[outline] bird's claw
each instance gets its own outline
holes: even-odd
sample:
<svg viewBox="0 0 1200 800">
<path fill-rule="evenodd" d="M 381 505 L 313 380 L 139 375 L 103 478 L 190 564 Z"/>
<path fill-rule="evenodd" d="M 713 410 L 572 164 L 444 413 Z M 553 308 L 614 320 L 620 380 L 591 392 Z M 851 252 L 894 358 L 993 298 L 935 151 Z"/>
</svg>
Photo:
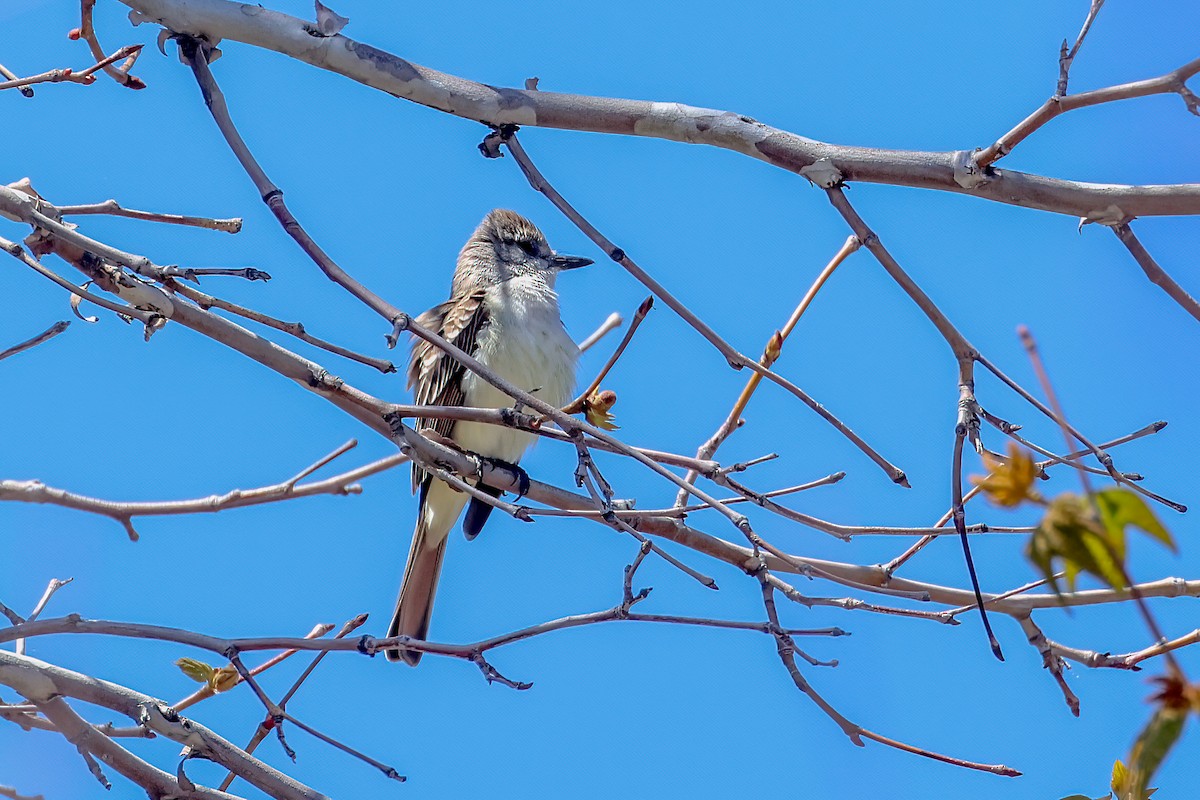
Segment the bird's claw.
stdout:
<svg viewBox="0 0 1200 800">
<path fill-rule="evenodd" d="M 501 459 L 489 457 L 484 457 L 484 459 L 491 467 L 505 470 L 511 473 L 516 477 L 517 487 L 517 500 L 523 498 L 528 492 L 531 486 L 531 480 L 529 474 L 516 463 L 505 461 Z"/>
</svg>

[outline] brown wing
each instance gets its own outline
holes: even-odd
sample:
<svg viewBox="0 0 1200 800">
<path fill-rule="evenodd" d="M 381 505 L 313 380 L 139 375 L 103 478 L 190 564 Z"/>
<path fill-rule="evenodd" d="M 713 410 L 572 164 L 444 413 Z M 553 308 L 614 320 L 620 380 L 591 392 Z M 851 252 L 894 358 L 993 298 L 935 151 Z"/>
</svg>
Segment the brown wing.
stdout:
<svg viewBox="0 0 1200 800">
<path fill-rule="evenodd" d="M 465 368 L 434 345 L 421 339 L 414 339 L 408 371 L 408 387 L 413 390 L 416 405 L 463 405 L 462 381 Z M 437 331 L 441 336 L 469 354 L 474 355 L 480 330 L 487 324 L 487 315 L 482 302 L 484 293 L 480 291 L 464 297 L 454 298 L 423 313 L 416 320 L 420 325 Z M 431 428 L 443 436 L 451 437 L 455 420 L 418 418 L 415 422 L 416 429 Z M 429 475 L 414 463 L 412 477 L 414 494 Z"/>
</svg>

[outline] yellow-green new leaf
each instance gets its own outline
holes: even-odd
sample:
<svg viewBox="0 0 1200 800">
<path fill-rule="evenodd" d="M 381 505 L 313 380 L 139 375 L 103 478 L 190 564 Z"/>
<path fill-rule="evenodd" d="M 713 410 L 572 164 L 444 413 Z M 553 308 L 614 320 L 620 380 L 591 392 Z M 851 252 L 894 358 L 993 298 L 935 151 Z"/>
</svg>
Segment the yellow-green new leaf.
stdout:
<svg viewBox="0 0 1200 800">
<path fill-rule="evenodd" d="M 1117 794 L 1120 800 L 1146 800 L 1157 789 L 1147 788 L 1155 773 L 1182 733 L 1187 716 L 1185 709 L 1162 705 L 1157 708 L 1151 719 L 1139 736 L 1131 750 L 1125 785 L 1128 793 L 1124 795 Z"/>
<path fill-rule="evenodd" d="M 1122 543 L 1124 529 L 1130 526 L 1140 529 L 1161 542 L 1173 552 L 1177 552 L 1176 545 L 1171 535 L 1154 514 L 1142 498 L 1127 489 L 1114 487 L 1098 492 L 1095 497 L 1103 522 L 1110 532 L 1120 531 Z"/>
<path fill-rule="evenodd" d="M 1128 771 L 1123 762 L 1118 758 L 1113 764 L 1111 781 L 1110 786 L 1112 791 L 1119 800 L 1121 794 L 1125 789 L 1126 782 L 1128 779 Z"/>
<path fill-rule="evenodd" d="M 217 670 L 207 663 L 195 659 L 183 657 L 178 659 L 173 663 L 189 678 L 200 683 L 209 683 Z"/>
<path fill-rule="evenodd" d="M 1118 800 L 1146 800 L 1157 790 L 1146 786 L 1181 735 L 1188 715 L 1193 704 L 1194 687 L 1178 674 L 1169 674 L 1153 679 L 1160 689 L 1151 699 L 1155 704 L 1155 712 L 1132 746 L 1127 765 L 1118 760 L 1113 767 L 1112 788 Z"/>
<path fill-rule="evenodd" d="M 1053 500 L 1028 543 L 1026 551 L 1027 558 L 1041 571 L 1056 594 L 1061 594 L 1056 578 L 1056 562 L 1061 561 L 1068 589 L 1074 591 L 1078 574 L 1085 572 L 1093 575 L 1113 588 L 1120 589 L 1125 587 L 1123 563 L 1124 549 L 1122 544 L 1112 542 L 1108 532 L 1086 498 L 1064 493 Z"/>
</svg>

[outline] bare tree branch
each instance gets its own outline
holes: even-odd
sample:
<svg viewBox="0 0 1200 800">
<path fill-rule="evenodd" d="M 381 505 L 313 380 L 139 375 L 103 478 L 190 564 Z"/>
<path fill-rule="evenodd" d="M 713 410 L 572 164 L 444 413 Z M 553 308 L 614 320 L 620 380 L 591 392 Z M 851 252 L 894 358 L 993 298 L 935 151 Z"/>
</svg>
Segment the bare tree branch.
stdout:
<svg viewBox="0 0 1200 800">
<path fill-rule="evenodd" d="M 73 30 L 70 35 L 73 39 L 82 38 L 87 44 L 93 56 L 97 59 L 101 59 L 104 54 L 104 50 L 100 44 L 94 29 L 93 18 L 93 10 L 96 0 L 80 0 L 81 12 L 81 23 L 80 28 Z M 141 79 L 129 74 L 138 54 L 134 52 L 121 67 L 103 66 L 104 71 L 119 84 L 131 89 L 137 90 L 145 88 L 145 84 Z"/>
<path fill-rule="evenodd" d="M 658 297 L 715 347 L 735 369 L 748 368 L 786 389 L 833 426 L 887 474 L 894 483 L 907 487 L 907 479 L 903 471 L 889 462 L 856 433 L 799 387 L 758 362 L 740 353 L 636 263 L 630 257 L 590 223 L 551 185 L 533 163 L 518 140 L 514 129 L 506 128 L 494 134 L 495 140 L 491 147 L 498 147 L 501 142 L 507 147 L 533 188 L 546 196 L 559 210 L 613 259 Z M 681 491 L 691 491 L 692 484 L 685 481 L 680 484 Z M 487 155 L 489 146 L 486 139 L 482 148 Z"/>
<path fill-rule="evenodd" d="M 73 578 L 62 579 L 52 578 L 48 584 L 43 594 L 33 609 L 25 620 L 26 622 L 36 620 L 44 609 L 52 596 L 60 589 L 72 582 Z M 16 639 L 14 651 L 18 655 L 25 655 L 25 639 Z"/>
<path fill-rule="evenodd" d="M 65 698 L 73 698 L 107 708 L 130 718 L 158 734 L 178 742 L 233 771 L 268 795 L 286 800 L 322 800 L 323 795 L 254 758 L 198 723 L 176 714 L 162 702 L 134 690 L 33 659 L 0 650 L 0 683 L 10 686 L 39 707 L 46 717 L 66 734 L 69 741 L 93 754 L 136 783 L 169 796 L 181 792 L 176 778 L 142 761 L 99 732 L 72 711 Z M 197 787 L 196 797 L 229 799 L 227 794 Z"/>
<path fill-rule="evenodd" d="M 0 360 L 10 357 L 40 344 L 64 332 L 70 325 L 70 321 L 59 321 L 38 335 L 4 350 L 0 352 Z"/>
<path fill-rule="evenodd" d="M 128 45 L 107 56 L 99 55 L 97 63 L 90 67 L 77 72 L 69 68 L 56 69 L 24 78 L 17 78 L 13 76 L 7 81 L 0 82 L 0 90 L 15 88 L 23 89 L 33 84 L 44 83 L 70 82 L 88 85 L 95 81 L 94 73 L 101 69 L 105 69 L 115 61 L 137 55 L 144 45 Z M 6 76 L 11 75 L 5 70 Z"/>
<path fill-rule="evenodd" d="M 343 496 L 362 492 L 357 481 L 407 462 L 408 456 L 397 454 L 329 478 L 300 485 L 291 480 L 268 486 L 245 490 L 235 489 L 225 494 L 187 500 L 169 501 L 143 501 L 121 502 L 90 497 L 49 486 L 37 481 L 0 480 L 0 502 L 7 501 L 50 504 L 110 517 L 120 523 L 134 542 L 140 537 L 132 524 L 133 517 L 162 516 L 219 512 L 225 510 L 328 494 Z"/>
<path fill-rule="evenodd" d="M 1180 94 L 1189 112 L 1200 115 L 1200 100 L 1187 86 L 1185 82 L 1200 72 L 1200 57 L 1170 72 L 1158 77 L 1104 88 L 1067 96 L 1055 95 L 1006 134 L 974 156 L 974 164 L 982 170 L 1009 153 L 1022 141 L 1058 115 L 1076 109 L 1120 100 L 1137 98 L 1158 94 Z M 1124 210 L 1126 216 L 1150 216 L 1150 214 L 1129 212 L 1128 203 L 1116 202 L 1107 206 L 1098 206 L 1089 212 L 1077 215 L 1085 219 L 1100 220 L 1111 216 L 1107 209 Z M 1184 213 L 1196 213 L 1190 210 Z"/>
<path fill-rule="evenodd" d="M 161 223 L 195 227 L 231 233 L 237 233 L 242 229 L 242 218 L 218 219 L 143 211 L 123 208 L 114 198 L 99 203 L 91 204 L 58 206 L 58 212 L 64 216 L 81 215 L 108 215 Z"/>
<path fill-rule="evenodd" d="M 0 64 L 0 75 L 9 80 L 18 80 L 19 76 L 2 64 Z M 18 90 L 25 98 L 32 98 L 35 94 L 34 90 L 29 86 L 21 86 Z"/>
<path fill-rule="evenodd" d="M 1200 322 L 1200 303 L 1185 290 L 1158 264 L 1134 233 L 1128 222 L 1124 221 L 1110 227 L 1130 252 L 1151 282 L 1160 288 L 1195 319 Z"/>
<path fill-rule="evenodd" d="M 856 237 L 850 236 L 817 277 L 784 325 L 770 339 L 759 362 L 763 367 L 771 368 L 780 355 L 783 345 L 821 288 L 845 259 L 862 245 Z M 743 422 L 741 416 L 761 381 L 762 375 L 756 372 L 750 377 L 725 420 L 708 440 L 699 447 L 696 458 L 711 459 L 721 445 Z M 680 491 L 676 498 L 676 505 L 683 505 L 686 501 L 686 493 Z M 693 483 L 699 474 L 690 470 L 685 479 Z"/>
<path fill-rule="evenodd" d="M 1066 96 L 1069 78 L 1069 73 L 1075 57 L 1077 56 L 1090 29 L 1098 13 L 1104 4 L 1105 0 L 1091 0 L 1088 13 L 1073 46 L 1068 50 L 1067 42 L 1064 38 L 1060 51 L 1059 70 L 1059 78 L 1056 90 L 1056 96 Z"/>
<path fill-rule="evenodd" d="M 242 4 L 221 0 L 121 0 L 140 14 L 138 20 L 162 25 L 173 32 L 203 37 L 209 41 L 232 40 L 271 50 L 342 75 L 396 97 L 496 127 L 507 125 L 535 126 L 650 137 L 723 147 L 800 174 L 824 159 L 836 165 L 847 180 L 937 189 L 1089 219 L 1114 206 L 1133 216 L 1200 213 L 1200 185 L 1145 186 L 1081 183 L 1006 170 L 983 182 L 967 180 L 963 186 L 963 152 L 928 152 L 885 150 L 825 143 L 772 127 L 741 114 L 674 103 L 618 99 L 489 86 L 425 67 L 339 34 L 322 40 L 321 47 L 313 47 L 312 23 L 264 8 L 251 15 L 242 12 Z M 1163 87 L 1128 95 L 1139 96 L 1169 89 Z"/>
</svg>

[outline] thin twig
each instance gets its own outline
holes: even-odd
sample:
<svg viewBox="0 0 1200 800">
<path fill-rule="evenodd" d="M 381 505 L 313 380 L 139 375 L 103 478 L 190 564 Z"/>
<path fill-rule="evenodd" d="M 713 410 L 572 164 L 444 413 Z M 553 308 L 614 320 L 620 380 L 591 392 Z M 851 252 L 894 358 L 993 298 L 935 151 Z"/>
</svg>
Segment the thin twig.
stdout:
<svg viewBox="0 0 1200 800">
<path fill-rule="evenodd" d="M 1064 412 L 1038 351 L 1036 343 L 1028 327 L 1020 324 L 1017 328 L 1017 333 L 1027 353 L 1033 368 L 1056 418 L 1061 421 L 1066 419 Z M 1074 448 L 1075 442 L 1072 432 L 1066 424 L 1062 423 L 1060 427 L 1068 452 Z M 1086 471 L 1078 471 L 1079 477 L 1085 494 L 1090 498 L 1094 494 Z"/>
<path fill-rule="evenodd" d="M 965 517 L 964 504 L 961 481 L 961 471 L 962 435 L 957 435 L 954 448 L 952 480 L 954 497 L 954 508 L 952 519 L 960 538 L 966 566 L 982 624 L 992 653 L 999 661 L 1005 661 L 1000 644 L 991 627 L 985 606 L 968 540 L 966 528 L 964 523 Z"/>
<path fill-rule="evenodd" d="M 19 76 L 10 70 L 4 65 L 0 63 L 0 75 L 9 80 L 18 80 Z M 22 95 L 27 98 L 32 98 L 35 94 L 34 90 L 28 86 L 23 86 L 18 89 Z"/>
<path fill-rule="evenodd" d="M 1011 152 L 1023 140 L 1059 115 L 1071 110 L 1115 101 L 1142 97 L 1158 94 L 1180 94 L 1189 112 L 1200 115 L 1200 100 L 1187 86 L 1185 82 L 1200 71 L 1200 59 L 1195 59 L 1164 75 L 1154 78 L 1107 87 L 1073 95 L 1061 96 L 1057 94 L 1051 97 L 1040 107 L 988 147 L 976 153 L 973 160 L 976 167 L 982 170 Z"/>
<path fill-rule="evenodd" d="M 202 292 L 191 286 L 176 282 L 172 288 L 179 294 L 193 301 L 202 309 L 218 308 L 283 332 L 307 343 L 342 357 L 367 365 L 385 374 L 396 372 L 396 367 L 391 361 L 380 359 L 353 351 L 309 334 L 302 322 L 286 322 L 260 312 Z"/>
<path fill-rule="evenodd" d="M 591 334 L 579 343 L 578 347 L 581 353 L 588 350 L 603 338 L 603 337 L 623 324 L 623 319 L 620 314 L 616 312 L 612 312 L 598 328 Z"/>
<path fill-rule="evenodd" d="M 173 266 L 159 266 L 144 256 L 134 255 L 80 233 L 75 225 L 65 223 L 60 219 L 56 208 L 38 195 L 26 179 L 0 187 L 0 207 L 9 214 L 33 226 L 36 231 L 24 241 L 37 256 L 52 252 L 88 273 L 79 263 L 87 258 L 127 267 L 139 275 L 160 282 L 172 277 L 188 278 L 188 270 Z M 135 284 L 122 274 L 114 272 L 109 282 L 116 282 L 123 278 L 125 282 L 107 289 L 119 293 L 118 289 L 136 290 L 137 304 L 170 309 L 171 299 L 160 289 L 141 283 Z"/>
<path fill-rule="evenodd" d="M 1050 642 L 1045 636 L 1041 629 L 1032 619 L 1032 614 L 1027 613 L 1016 617 L 1024 632 L 1029 643 L 1038 651 L 1042 658 L 1044 668 L 1050 672 L 1061 692 L 1073 716 L 1079 717 L 1080 712 L 1080 700 L 1067 683 L 1063 671 L 1066 665 L 1062 657 L 1056 653 Z"/>
<path fill-rule="evenodd" d="M 40 334 L 0 352 L 0 360 L 3 360 L 40 344 L 64 332 L 70 325 L 70 321 L 58 321 Z"/>
<path fill-rule="evenodd" d="M 1061 424 L 1062 431 L 1068 451 L 1073 447 L 1072 432 L 1066 424 L 1063 409 L 1038 351 L 1036 341 L 1027 326 L 1019 325 L 1017 331 L 1024 346 L 1049 402 L 1060 420 L 1065 420 Z M 1106 540 L 1102 540 L 1102 544 L 1108 549 L 1110 558 L 1123 577 L 1135 605 L 1152 635 L 1160 642 L 1166 638 L 1148 604 L 1136 587 L 1132 578 L 1128 572 L 1123 558 L 1113 551 L 1113 547 Z M 1080 471 L 1079 476 L 1085 494 L 1090 504 L 1095 504 L 1095 496 L 1086 473 Z M 1182 668 L 1169 650 L 1164 653 L 1168 666 L 1174 674 L 1182 675 Z"/>
<path fill-rule="evenodd" d="M 770 369 L 778 358 L 783 345 L 820 290 L 844 260 L 861 247 L 861 243 L 856 236 L 851 235 L 818 275 L 782 328 L 772 336 L 758 363 Z M 707 441 L 698 448 L 696 458 L 711 459 L 721 445 L 742 423 L 741 416 L 762 379 L 762 375 L 757 372 L 751 375 L 725 420 Z M 677 493 L 676 504 L 681 506 L 686 503 L 686 492 Z M 699 474 L 694 471 L 689 471 L 684 479 L 694 483 Z"/>
<path fill-rule="evenodd" d="M 953 765 L 1006 777 L 1019 777 L 1023 774 L 1017 770 L 1002 764 L 988 764 L 961 759 L 903 743 L 859 726 L 858 733 L 864 738 L 910 753 Z"/>
<path fill-rule="evenodd" d="M 63 733 L 56 725 L 44 717 L 36 716 L 38 709 L 36 705 L 28 704 L 20 706 L 7 706 L 0 704 L 0 717 L 14 723 L 24 730 L 35 729 Z M 119 727 L 110 722 L 91 725 L 95 730 L 110 738 L 133 738 L 154 739 L 157 735 L 152 730 L 139 726 L 129 726 Z"/>
<path fill-rule="evenodd" d="M 1006 599 L 1032 590 L 1048 583 L 1050 579 L 1046 578 L 1041 578 L 1023 585 L 999 594 L 989 596 L 983 604 L 988 605 L 997 603 Z M 975 604 L 969 604 L 944 612 L 949 616 L 957 616 L 976 607 Z M 1065 573 L 1059 572 L 1054 574 L 1054 580 L 1061 578 Z"/>
<path fill-rule="evenodd" d="M 889 578 L 905 563 L 923 549 L 930 543 L 939 537 L 934 534 L 925 534 L 922 538 L 909 547 L 901 554 L 887 563 L 881 566 L 881 571 Z M 950 522 L 953 517 L 954 508 L 950 508 L 939 520 L 934 527 L 941 528 Z M 962 500 L 964 505 L 981 492 L 981 487 L 976 486 L 963 495 Z"/>
<path fill-rule="evenodd" d="M 224 97 L 209 67 L 208 60 L 211 49 L 209 45 L 191 37 L 179 35 L 177 39 L 181 55 L 192 70 L 207 107 L 230 148 L 255 186 L 263 200 L 285 230 L 328 277 L 389 322 L 403 315 L 401 311 L 367 288 L 337 265 L 306 231 L 285 204 L 282 190 L 271 181 L 255 159 L 233 122 Z M 394 336 L 389 342 L 394 345 Z"/>
<path fill-rule="evenodd" d="M 842 731 L 855 745 L 862 746 L 864 737 L 885 745 L 914 754 L 964 767 L 1010 777 L 1019 776 L 1019 772 L 1003 765 L 990 765 L 947 756 L 874 733 L 847 719 L 822 697 L 800 672 L 793 656 L 798 652 L 804 655 L 795 645 L 790 636 L 783 632 L 774 601 L 774 587 L 760 574 L 764 604 L 769 622 L 774 632 L 777 652 L 795 686 L 812 700 Z"/>
<path fill-rule="evenodd" d="M 1093 454 L 1114 480 L 1140 493 L 1147 494 L 1145 490 L 1134 482 L 1127 480 L 1114 467 L 1112 457 L 1105 452 L 1104 448 L 1091 442 L 1085 435 L 1067 421 L 1060 418 L 1048 407 L 1007 375 L 980 353 L 974 359 L 1035 408 L 1057 424 L 1063 427 Z M 1176 511 L 1185 512 L 1187 507 L 1169 499 L 1156 495 L 1148 495 Z"/>
<path fill-rule="evenodd" d="M 1075 58 L 1080 50 L 1087 35 L 1098 13 L 1104 4 L 1105 0 L 1091 0 L 1091 4 L 1087 15 L 1073 46 L 1068 51 L 1067 40 L 1063 41 L 1060 52 L 1059 69 L 1059 78 L 1055 95 L 1061 97 L 1067 95 L 1069 72 Z"/>
<path fill-rule="evenodd" d="M 937 538 L 935 534 L 927 534 L 897 557 L 880 567 L 884 576 L 890 577 L 906 562 Z M 1152 423 L 1131 433 L 1107 441 L 1099 446 L 1106 450 L 1158 432 L 1166 427 L 1166 422 L 1152 422 Z M 1056 463 L 1070 464 L 1074 459 L 1092 455 L 1091 450 L 1078 450 L 1063 456 L 1056 456 L 1054 461 L 1037 462 L 1036 467 L 1042 473 Z M 961 497 L 964 503 L 976 496 L 982 489 L 977 485 Z M 953 510 L 947 512 L 934 527 L 940 528 L 950 521 Z M 1013 435 L 1011 429 L 996 426 L 1009 435 Z M 965 608 L 974 608 L 973 604 Z"/>
<path fill-rule="evenodd" d="M 323 651 L 316 654 L 309 664 L 281 699 L 279 705 L 281 709 L 286 708 L 287 704 L 324 658 L 328 655 L 329 651 Z M 250 741 L 244 749 L 247 754 L 253 754 L 258 746 L 274 727 L 274 720 L 269 715 L 256 729 Z M 362 626 L 368 619 L 368 614 L 361 614 L 346 622 L 333 639 L 342 639 L 350 633 Z M 231 770 L 217 789 L 225 792 L 237 775 Z"/>
<path fill-rule="evenodd" d="M 847 473 L 838 472 L 817 480 L 806 483 L 755 494 L 753 497 L 743 496 L 724 498 L 720 501 L 727 505 L 749 502 L 758 502 L 760 498 L 773 498 L 835 483 L 843 479 Z M 630 520 L 655 517 L 666 518 L 682 518 L 691 513 L 711 509 L 706 505 L 697 504 L 686 506 L 674 506 L 666 508 L 640 510 L 631 508 L 625 509 L 614 509 L 613 513 L 620 518 Z M 572 517 L 594 518 L 603 517 L 602 513 L 594 510 L 549 508 L 528 508 L 528 513 L 533 516 Z"/>
<path fill-rule="evenodd" d="M 582 436 L 576 436 L 573 441 L 577 448 L 578 464 L 576 476 L 577 484 L 586 487 L 595 508 L 594 512 L 598 518 L 616 530 L 631 535 L 649 552 L 653 552 L 674 567 L 709 589 L 718 590 L 719 586 L 713 578 L 692 568 L 659 547 L 618 516 L 611 497 L 611 491 L 592 459 Z M 603 498 L 596 487 L 597 481 L 606 489 Z"/>
<path fill-rule="evenodd" d="M 49 582 L 41 597 L 24 621 L 28 622 L 36 620 L 46 606 L 53 595 L 60 589 L 72 582 L 75 579 L 70 577 L 65 579 L 52 578 Z M 14 651 L 19 655 L 25 655 L 26 644 L 24 639 L 16 639 Z"/>
<path fill-rule="evenodd" d="M 181 711 L 218 694 L 211 685 L 206 684 L 191 695 L 172 704 L 172 708 L 177 711 Z M 276 655 L 249 671 L 252 676 L 260 674 L 299 652 L 294 649 L 288 649 Z M 303 637 L 307 639 L 320 639 L 334 627 L 327 623 L 319 623 Z M 244 678 L 240 677 L 229 688 L 244 682 Z"/>
<path fill-rule="evenodd" d="M 94 29 L 93 16 L 93 10 L 96 0 L 81 0 L 81 24 L 79 29 L 71 32 L 72 38 L 82 38 L 87 44 L 92 54 L 98 61 L 104 59 L 104 51 L 99 42 Z M 139 90 L 145 88 L 145 83 L 139 78 L 129 73 L 141 49 L 141 45 L 137 45 L 138 51 L 129 56 L 125 64 L 118 68 L 107 65 L 103 67 L 105 73 L 111 77 L 119 84 L 131 89 Z"/>
<path fill-rule="evenodd" d="M 773 573 L 768 571 L 767 576 L 768 582 L 787 599 L 808 608 L 817 607 L 831 607 L 849 611 L 863 611 L 888 615 L 930 620 L 949 625 L 959 625 L 958 620 L 942 611 L 929 611 L 877 605 L 857 598 L 845 597 L 838 598 L 816 597 L 805 595 Z"/>
<path fill-rule="evenodd" d="M 1186 506 L 1145 488 L 1138 483 L 1145 478 L 1140 473 L 1120 472 L 1113 467 L 1103 470 L 1080 464 L 1075 459 L 1092 454 L 1086 450 L 1076 452 L 1066 456 L 1059 456 L 1019 435 L 1012 431 L 1005 431 L 1006 435 L 1035 452 L 1047 456 L 1047 459 L 1036 464 L 1039 474 L 1045 474 L 1046 468 L 1054 464 L 1064 464 L 1082 473 L 1093 474 L 1113 479 L 1136 493 L 1181 512 L 1186 511 Z M 1157 423 L 1130 437 L 1160 431 L 1165 423 Z M 1129 439 L 1116 440 L 1098 445 L 1101 450 L 1106 450 Z M 990 457 L 1003 461 L 1008 457 L 999 454 L 990 454 Z"/>
<path fill-rule="evenodd" d="M 1077 460 L 1058 455 L 1013 431 L 1006 431 L 999 429 L 1007 436 L 1031 451 L 1046 457 L 1044 461 L 1038 462 L 1039 473 L 1044 475 L 1045 467 L 1057 464 L 1062 464 L 1072 469 L 1094 475 L 1109 477 L 1110 473 L 1106 470 L 1082 464 Z M 1003 464 L 1009 460 L 1006 454 L 988 452 L 987 456 L 993 460 Z M 1137 473 L 1122 473 L 1123 477 L 1131 481 L 1139 481 L 1145 477 Z M 1085 450 L 1082 455 L 1091 455 Z"/>
<path fill-rule="evenodd" d="M 1138 239 L 1127 221 L 1111 226 L 1114 233 L 1127 248 L 1151 282 L 1159 287 L 1190 315 L 1200 322 L 1200 303 L 1194 298 L 1167 273 L 1162 268 Z"/>
<path fill-rule="evenodd" d="M 533 163 L 517 138 L 514 125 L 492 133 L 481 147 L 485 154 L 499 153 L 498 143 L 504 144 L 533 188 L 543 194 L 572 222 L 588 237 L 714 346 L 734 369 L 748 368 L 789 391 L 829 423 L 888 474 L 892 481 L 906 487 L 907 480 L 903 471 L 893 465 L 871 447 L 857 434 L 798 386 L 737 351 L 688 308 L 581 215 L 546 179 Z"/>
<path fill-rule="evenodd" d="M 0 502 L 7 501 L 50 504 L 109 517 L 120 523 L 133 541 L 140 537 L 132 523 L 134 517 L 211 513 L 237 508 L 327 494 L 343 496 L 362 492 L 357 481 L 407 462 L 408 456 L 396 454 L 329 478 L 300 485 L 293 484 L 294 479 L 268 486 L 245 490 L 235 489 L 225 494 L 193 499 L 172 501 L 122 502 L 84 496 L 33 481 L 0 480 Z"/>
<path fill-rule="evenodd" d="M 122 47 L 111 55 L 100 57 L 96 64 L 83 70 L 75 71 L 69 68 L 55 69 L 36 75 L 23 78 L 12 77 L 9 81 L 0 82 L 0 90 L 15 88 L 23 88 L 33 84 L 67 82 L 89 85 L 95 81 L 94 73 L 101 69 L 107 69 L 110 64 L 123 58 L 134 57 L 142 49 L 143 45 L 139 44 Z M 25 96 L 32 96 L 31 92 Z"/>
<path fill-rule="evenodd" d="M 373 758 L 304 723 L 282 710 L 280 716 L 318 739 L 379 770 L 388 778 L 402 783 L 407 780 L 406 776 L 399 773 L 396 769 Z"/>
<path fill-rule="evenodd" d="M 242 218 L 220 219 L 142 211 L 124 208 L 114 199 L 109 199 L 100 203 L 58 206 L 59 213 L 64 216 L 79 215 L 109 215 L 161 223 L 195 227 L 231 233 L 237 233 L 241 230 L 243 222 Z"/>
<path fill-rule="evenodd" d="M 319 459 L 315 462 L 302 470 L 284 483 L 285 486 L 294 489 L 297 483 L 356 447 L 358 443 L 356 439 L 351 439 Z"/>
<path fill-rule="evenodd" d="M 567 413 L 578 413 L 586 407 L 586 401 L 600 386 L 602 382 L 617 362 L 629 344 L 634 334 L 652 307 L 654 298 L 648 297 L 640 305 L 636 311 L 626 332 L 621 341 L 601 370 L 584 391 L 572 401 L 565 406 L 563 410 Z"/>
<path fill-rule="evenodd" d="M 1141 650 L 1122 655 L 1109 656 L 1109 660 L 1115 665 L 1132 667 L 1147 659 L 1168 653 L 1200 642 L 1200 628 L 1186 635 L 1167 641 L 1157 643 Z"/>
</svg>

